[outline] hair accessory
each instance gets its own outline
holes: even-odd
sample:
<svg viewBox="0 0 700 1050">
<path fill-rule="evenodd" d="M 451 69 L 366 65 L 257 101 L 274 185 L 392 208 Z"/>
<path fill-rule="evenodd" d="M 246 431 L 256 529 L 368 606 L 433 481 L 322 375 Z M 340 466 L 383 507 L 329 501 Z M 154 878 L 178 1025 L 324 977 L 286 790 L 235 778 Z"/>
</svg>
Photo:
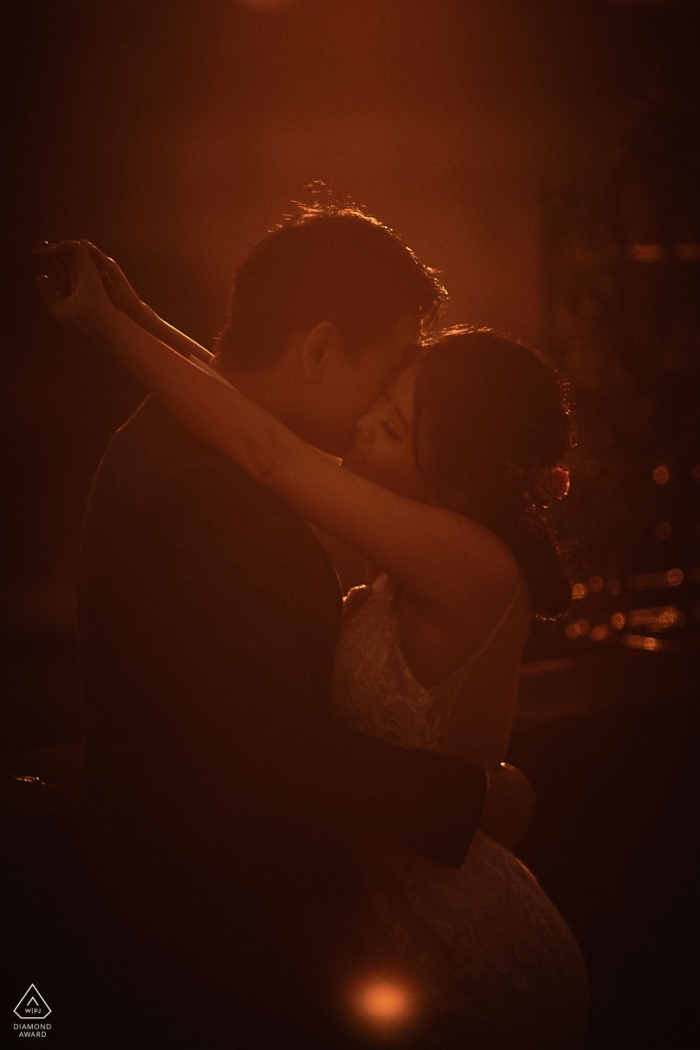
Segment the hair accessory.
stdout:
<svg viewBox="0 0 700 1050">
<path fill-rule="evenodd" d="M 517 479 L 518 486 L 522 486 L 522 498 L 528 509 L 528 513 L 537 513 L 538 508 L 545 509 L 551 505 L 554 500 L 564 499 L 568 495 L 570 484 L 570 476 L 568 471 L 560 466 L 552 468 L 527 469 L 511 461 L 508 464 L 508 472 L 512 478 Z"/>
<path fill-rule="evenodd" d="M 568 493 L 570 485 L 570 479 L 569 472 L 564 468 L 559 466 L 552 468 L 546 468 L 535 472 L 533 488 L 537 504 L 544 508 L 548 507 L 555 500 L 564 499 Z"/>
<path fill-rule="evenodd" d="M 563 499 L 568 495 L 570 487 L 570 476 L 569 471 L 562 467 L 558 466 L 551 469 L 549 486 L 552 497 L 559 500 Z"/>
</svg>

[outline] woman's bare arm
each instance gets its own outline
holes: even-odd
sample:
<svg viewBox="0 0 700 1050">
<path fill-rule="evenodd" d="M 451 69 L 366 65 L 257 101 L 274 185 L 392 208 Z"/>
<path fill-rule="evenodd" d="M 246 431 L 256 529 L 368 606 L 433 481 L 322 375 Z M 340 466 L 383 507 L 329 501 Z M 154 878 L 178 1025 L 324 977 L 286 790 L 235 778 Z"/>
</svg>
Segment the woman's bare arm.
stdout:
<svg viewBox="0 0 700 1050">
<path fill-rule="evenodd" d="M 105 290 L 112 304 L 152 335 L 185 357 L 191 356 L 205 362 L 210 362 L 214 356 L 211 352 L 161 318 L 149 305 L 142 301 L 115 260 L 107 256 L 95 245 L 87 241 L 65 241 L 55 244 L 42 243 L 33 253 L 38 261 L 48 260 L 61 271 L 69 268 L 80 245 L 85 246 L 100 275 Z"/>
<path fill-rule="evenodd" d="M 307 519 L 348 544 L 379 565 L 439 617 L 452 621 L 465 615 L 465 604 L 484 615 L 483 600 L 496 607 L 512 590 L 518 571 L 511 553 L 483 527 L 448 510 L 407 499 L 342 469 L 337 462 L 301 439 L 279 421 L 228 384 L 187 360 L 111 305 L 86 250 L 82 251 L 74 268 L 71 296 L 63 298 L 47 278 L 38 281 L 46 305 L 59 322 L 79 327 L 110 349 L 193 435 L 237 462 L 261 483 L 269 487 Z"/>
</svg>

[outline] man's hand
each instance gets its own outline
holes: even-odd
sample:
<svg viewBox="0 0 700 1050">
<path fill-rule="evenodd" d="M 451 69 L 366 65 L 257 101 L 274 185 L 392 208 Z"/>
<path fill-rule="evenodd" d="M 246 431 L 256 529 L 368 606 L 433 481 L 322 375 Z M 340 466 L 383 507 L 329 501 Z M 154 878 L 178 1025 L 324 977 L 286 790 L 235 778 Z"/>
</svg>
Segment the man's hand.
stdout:
<svg viewBox="0 0 700 1050">
<path fill-rule="evenodd" d="M 532 824 L 536 798 L 531 786 L 524 774 L 514 767 L 506 763 L 502 763 L 496 770 L 489 770 L 489 789 L 480 826 L 483 831 L 509 849 L 513 849 L 522 840 Z"/>
</svg>

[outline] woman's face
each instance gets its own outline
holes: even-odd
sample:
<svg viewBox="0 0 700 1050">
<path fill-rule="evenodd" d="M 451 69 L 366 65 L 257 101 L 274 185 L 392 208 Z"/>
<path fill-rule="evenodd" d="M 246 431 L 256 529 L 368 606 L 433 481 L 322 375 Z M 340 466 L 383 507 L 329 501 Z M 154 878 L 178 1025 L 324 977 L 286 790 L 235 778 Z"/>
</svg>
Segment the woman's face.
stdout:
<svg viewBox="0 0 700 1050">
<path fill-rule="evenodd" d="M 390 490 L 406 497 L 424 502 L 435 502 L 432 491 L 420 473 L 415 459 L 413 430 L 415 382 L 419 366 L 417 362 L 400 372 L 384 396 L 379 398 L 358 422 L 354 442 L 343 464 L 349 470 Z"/>
</svg>

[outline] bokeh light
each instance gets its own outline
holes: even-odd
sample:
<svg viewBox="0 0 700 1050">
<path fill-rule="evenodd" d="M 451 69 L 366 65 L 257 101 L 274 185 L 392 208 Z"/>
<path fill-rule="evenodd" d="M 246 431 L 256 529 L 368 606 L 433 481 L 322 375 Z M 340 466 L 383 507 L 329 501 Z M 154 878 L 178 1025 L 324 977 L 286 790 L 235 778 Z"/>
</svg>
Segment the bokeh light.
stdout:
<svg viewBox="0 0 700 1050">
<path fill-rule="evenodd" d="M 684 575 L 682 570 L 677 567 L 671 570 L 640 574 L 630 577 L 628 582 L 631 589 L 638 591 L 660 589 L 678 586 L 683 583 Z"/>
<path fill-rule="evenodd" d="M 368 987 L 362 996 L 360 1004 L 362 1010 L 367 1018 L 382 1023 L 393 1023 L 397 1021 L 402 1021 L 411 1010 L 411 1001 L 405 989 L 395 984 L 385 982 Z"/>
<path fill-rule="evenodd" d="M 623 644 L 629 648 L 638 649 L 649 651 L 659 651 L 666 647 L 660 640 L 646 636 L 637 634 L 629 634 L 623 637 Z"/>
<path fill-rule="evenodd" d="M 568 638 L 572 640 L 585 636 L 590 631 L 590 621 L 586 619 L 580 619 L 574 623 L 567 625 L 565 629 L 565 632 Z"/>
<path fill-rule="evenodd" d="M 363 979 L 352 987 L 350 997 L 350 1009 L 355 1020 L 363 1027 L 385 1035 L 403 1033 L 416 1020 L 420 1012 L 420 997 L 417 990 L 408 979 L 392 975 L 379 975 Z"/>
<path fill-rule="evenodd" d="M 629 257 L 635 261 L 640 262 L 650 262 L 654 263 L 664 261 L 666 257 L 666 250 L 663 245 L 654 243 L 647 243 L 643 244 L 635 244 L 629 245 L 628 250 Z"/>
<path fill-rule="evenodd" d="M 631 626 L 644 626 L 649 630 L 662 632 L 671 627 L 682 626 L 686 621 L 685 613 L 678 606 L 659 606 L 655 607 L 632 609 L 627 616 L 627 623 Z"/>
</svg>

